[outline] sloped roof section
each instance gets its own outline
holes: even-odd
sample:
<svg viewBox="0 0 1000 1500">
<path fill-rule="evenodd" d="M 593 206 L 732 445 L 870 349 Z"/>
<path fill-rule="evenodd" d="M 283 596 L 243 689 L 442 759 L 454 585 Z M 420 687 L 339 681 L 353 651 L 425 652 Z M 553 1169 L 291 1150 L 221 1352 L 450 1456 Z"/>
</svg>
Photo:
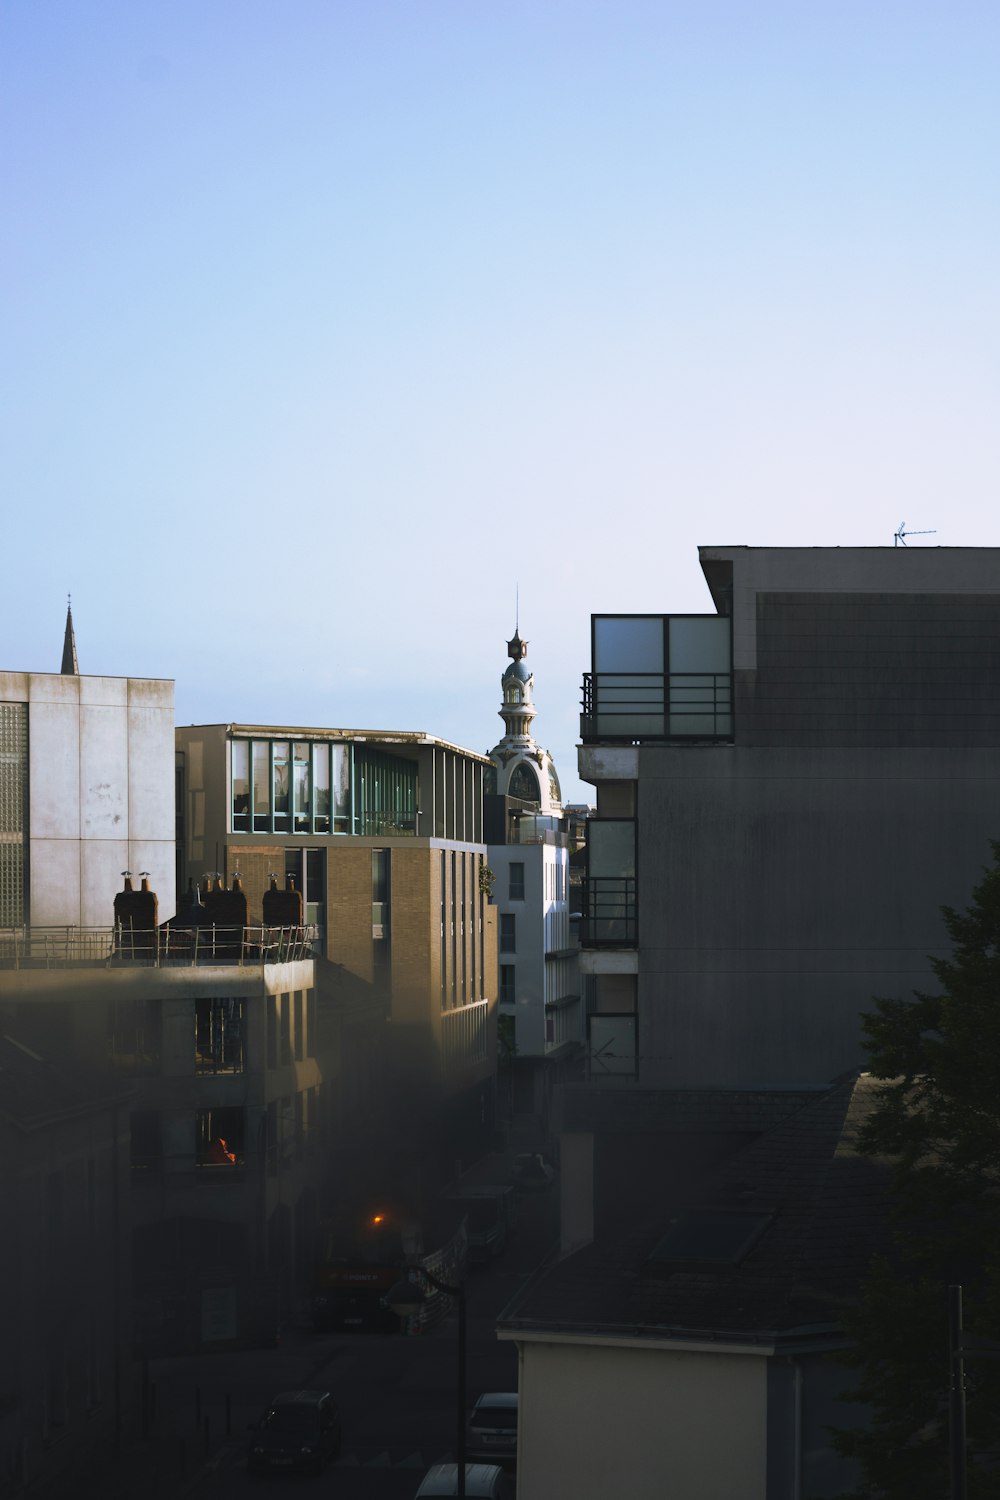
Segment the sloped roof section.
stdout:
<svg viewBox="0 0 1000 1500">
<path fill-rule="evenodd" d="M 768 1340 L 807 1326 L 835 1326 L 841 1306 L 853 1296 L 871 1258 L 884 1240 L 889 1181 L 888 1165 L 859 1156 L 855 1143 L 860 1122 L 870 1108 L 875 1080 L 865 1075 L 845 1078 L 728 1159 L 681 1199 L 651 1202 L 648 1211 L 611 1230 L 555 1266 L 514 1301 L 499 1320 L 504 1327 L 657 1335 L 681 1338 Z"/>
</svg>

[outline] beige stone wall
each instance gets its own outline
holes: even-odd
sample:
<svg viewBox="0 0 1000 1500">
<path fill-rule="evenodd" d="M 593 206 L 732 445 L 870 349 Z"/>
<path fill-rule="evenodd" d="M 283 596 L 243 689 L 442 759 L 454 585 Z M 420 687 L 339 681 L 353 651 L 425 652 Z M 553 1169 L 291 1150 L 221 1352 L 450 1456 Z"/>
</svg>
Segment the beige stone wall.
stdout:
<svg viewBox="0 0 1000 1500">
<path fill-rule="evenodd" d="M 327 956 L 356 976 L 369 982 L 373 981 L 372 925 L 371 914 L 372 898 L 371 847 L 359 847 L 353 843 L 331 844 L 328 849 L 327 864 Z"/>
<path fill-rule="evenodd" d="M 408 1023 L 420 1023 L 436 1013 L 440 987 L 438 954 L 439 946 L 439 928 L 438 851 L 425 847 L 392 848 L 391 863 L 392 874 L 391 897 L 393 1018 Z"/>
<path fill-rule="evenodd" d="M 551 1500 L 552 1496 L 573 1496 L 575 1500 L 607 1500 L 608 1496 L 628 1496 L 632 1500 L 656 1500 L 672 1496 L 689 1500 L 764 1500 L 766 1489 L 767 1360 L 759 1353 L 695 1352 L 583 1342 L 549 1343 L 526 1341 L 521 1344 L 518 1475 L 518 1500 Z"/>
</svg>

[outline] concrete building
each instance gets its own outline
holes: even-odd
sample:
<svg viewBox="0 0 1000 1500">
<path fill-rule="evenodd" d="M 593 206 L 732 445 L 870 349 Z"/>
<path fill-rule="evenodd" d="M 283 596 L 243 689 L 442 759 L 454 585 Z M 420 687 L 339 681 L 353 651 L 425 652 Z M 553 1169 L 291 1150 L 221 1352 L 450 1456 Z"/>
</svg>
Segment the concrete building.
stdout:
<svg viewBox="0 0 1000 1500">
<path fill-rule="evenodd" d="M 206 871 L 220 871 L 227 882 L 238 871 L 253 908 L 262 899 L 272 874 L 291 881 L 304 897 L 306 921 L 318 929 L 318 954 L 378 997 L 389 1025 L 387 1061 L 393 1082 L 386 1084 L 414 1125 L 417 1114 L 439 1124 L 453 1154 L 478 1154 L 493 1130 L 495 1101 L 497 964 L 496 913 L 488 901 L 483 813 L 485 758 L 425 734 L 227 724 L 177 728 L 181 878 L 198 882 Z"/>
<path fill-rule="evenodd" d="M 905 995 L 934 983 L 926 957 L 943 943 L 940 905 L 961 904 L 1000 827 L 1000 554 L 992 549 L 826 549 L 702 547 L 699 559 L 717 612 L 703 615 L 594 616 L 579 755 L 580 774 L 597 788 L 597 815 L 589 824 L 582 962 L 593 980 L 588 1061 L 593 1082 L 645 1089 L 814 1090 L 864 1061 L 859 1018 L 874 995 Z"/>
<path fill-rule="evenodd" d="M 0 671 L 0 928 L 105 925 L 123 869 L 148 871 L 166 912 L 174 909 L 173 682 L 159 680 L 86 676 L 78 673 L 72 619 L 68 615 L 62 673 Z"/>
<path fill-rule="evenodd" d="M 183 925 L 111 927 L 66 936 L 62 947 L 33 941 L 31 933 L 0 947 L 0 1023 L 63 1069 L 112 1079 L 119 1094 L 127 1095 L 124 1167 L 128 1183 L 121 1210 L 132 1290 L 136 1348 L 151 1354 L 274 1333 L 296 1290 L 305 1291 L 313 1267 L 327 1175 L 324 1151 L 333 1138 L 340 1059 L 320 1037 L 313 958 L 300 930 L 242 922 L 237 928 L 199 930 Z"/>
<path fill-rule="evenodd" d="M 535 1118 L 541 1136 L 547 1135 L 553 1084 L 571 1077 L 583 1053 L 584 1025 L 578 966 L 579 947 L 569 919 L 569 843 L 557 772 L 550 754 L 536 743 L 532 733 L 534 677 L 526 662 L 527 644 L 517 632 L 507 646 L 510 661 L 501 678 L 502 701 L 499 712 L 506 732 L 489 754 L 493 767 L 486 804 L 489 864 L 494 876 L 493 895 L 499 918 L 499 1025 L 506 1048 L 513 1096 L 508 1102 L 514 1116 Z"/>
<path fill-rule="evenodd" d="M 97 1449 L 112 1450 L 134 1418 L 128 1225 L 124 1211 L 129 1141 L 127 1100 L 120 1084 L 80 1068 L 62 1069 L 20 1037 L 6 1014 L 0 1037 L 0 1178 L 3 1184 L 4 1226 L 0 1245 L 0 1495 L 15 1495 L 71 1472 Z"/>
</svg>

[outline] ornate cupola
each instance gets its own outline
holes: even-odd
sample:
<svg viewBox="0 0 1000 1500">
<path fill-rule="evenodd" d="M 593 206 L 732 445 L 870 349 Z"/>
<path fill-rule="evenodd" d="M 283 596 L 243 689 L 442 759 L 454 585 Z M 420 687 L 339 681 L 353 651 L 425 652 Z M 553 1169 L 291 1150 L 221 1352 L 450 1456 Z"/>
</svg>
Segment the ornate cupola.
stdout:
<svg viewBox="0 0 1000 1500">
<path fill-rule="evenodd" d="M 532 700 L 533 676 L 525 661 L 528 642 L 521 639 L 516 628 L 514 637 L 507 643 L 507 651 L 512 661 L 502 676 L 503 702 L 499 712 L 505 723 L 506 733 L 500 744 L 533 744 L 530 732 L 530 726 L 536 712 Z"/>
<path fill-rule="evenodd" d="M 507 653 L 511 660 L 501 678 L 502 704 L 499 710 L 506 731 L 499 744 L 488 753 L 496 768 L 497 792 L 532 805 L 539 813 L 561 815 L 561 794 L 557 775 L 549 752 L 539 747 L 532 736 L 531 726 L 536 714 L 533 702 L 533 675 L 525 660 L 528 643 L 521 638 L 516 627 L 514 637 L 507 644 Z"/>
</svg>

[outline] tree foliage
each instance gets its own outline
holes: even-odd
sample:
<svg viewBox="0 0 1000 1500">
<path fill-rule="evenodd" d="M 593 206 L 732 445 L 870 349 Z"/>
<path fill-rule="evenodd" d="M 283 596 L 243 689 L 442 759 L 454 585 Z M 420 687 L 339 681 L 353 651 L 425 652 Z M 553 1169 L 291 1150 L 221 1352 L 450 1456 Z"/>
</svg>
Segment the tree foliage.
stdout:
<svg viewBox="0 0 1000 1500">
<path fill-rule="evenodd" d="M 941 992 L 908 1000 L 879 999 L 864 1021 L 871 1071 L 881 1082 L 875 1107 L 861 1134 L 861 1150 L 893 1160 L 892 1253 L 874 1264 L 858 1304 L 846 1321 L 854 1346 L 847 1360 L 860 1372 L 849 1397 L 869 1403 L 873 1418 L 869 1430 L 836 1432 L 836 1447 L 860 1460 L 865 1478 L 857 1494 L 892 1500 L 937 1500 L 948 1493 L 948 1395 L 947 1286 L 963 1284 L 966 1328 L 1000 1340 L 1000 843 L 993 843 L 993 858 L 964 913 L 942 907 L 951 956 L 930 961 Z M 969 1497 L 1000 1496 L 1000 1363 L 977 1360 L 967 1363 Z"/>
</svg>

